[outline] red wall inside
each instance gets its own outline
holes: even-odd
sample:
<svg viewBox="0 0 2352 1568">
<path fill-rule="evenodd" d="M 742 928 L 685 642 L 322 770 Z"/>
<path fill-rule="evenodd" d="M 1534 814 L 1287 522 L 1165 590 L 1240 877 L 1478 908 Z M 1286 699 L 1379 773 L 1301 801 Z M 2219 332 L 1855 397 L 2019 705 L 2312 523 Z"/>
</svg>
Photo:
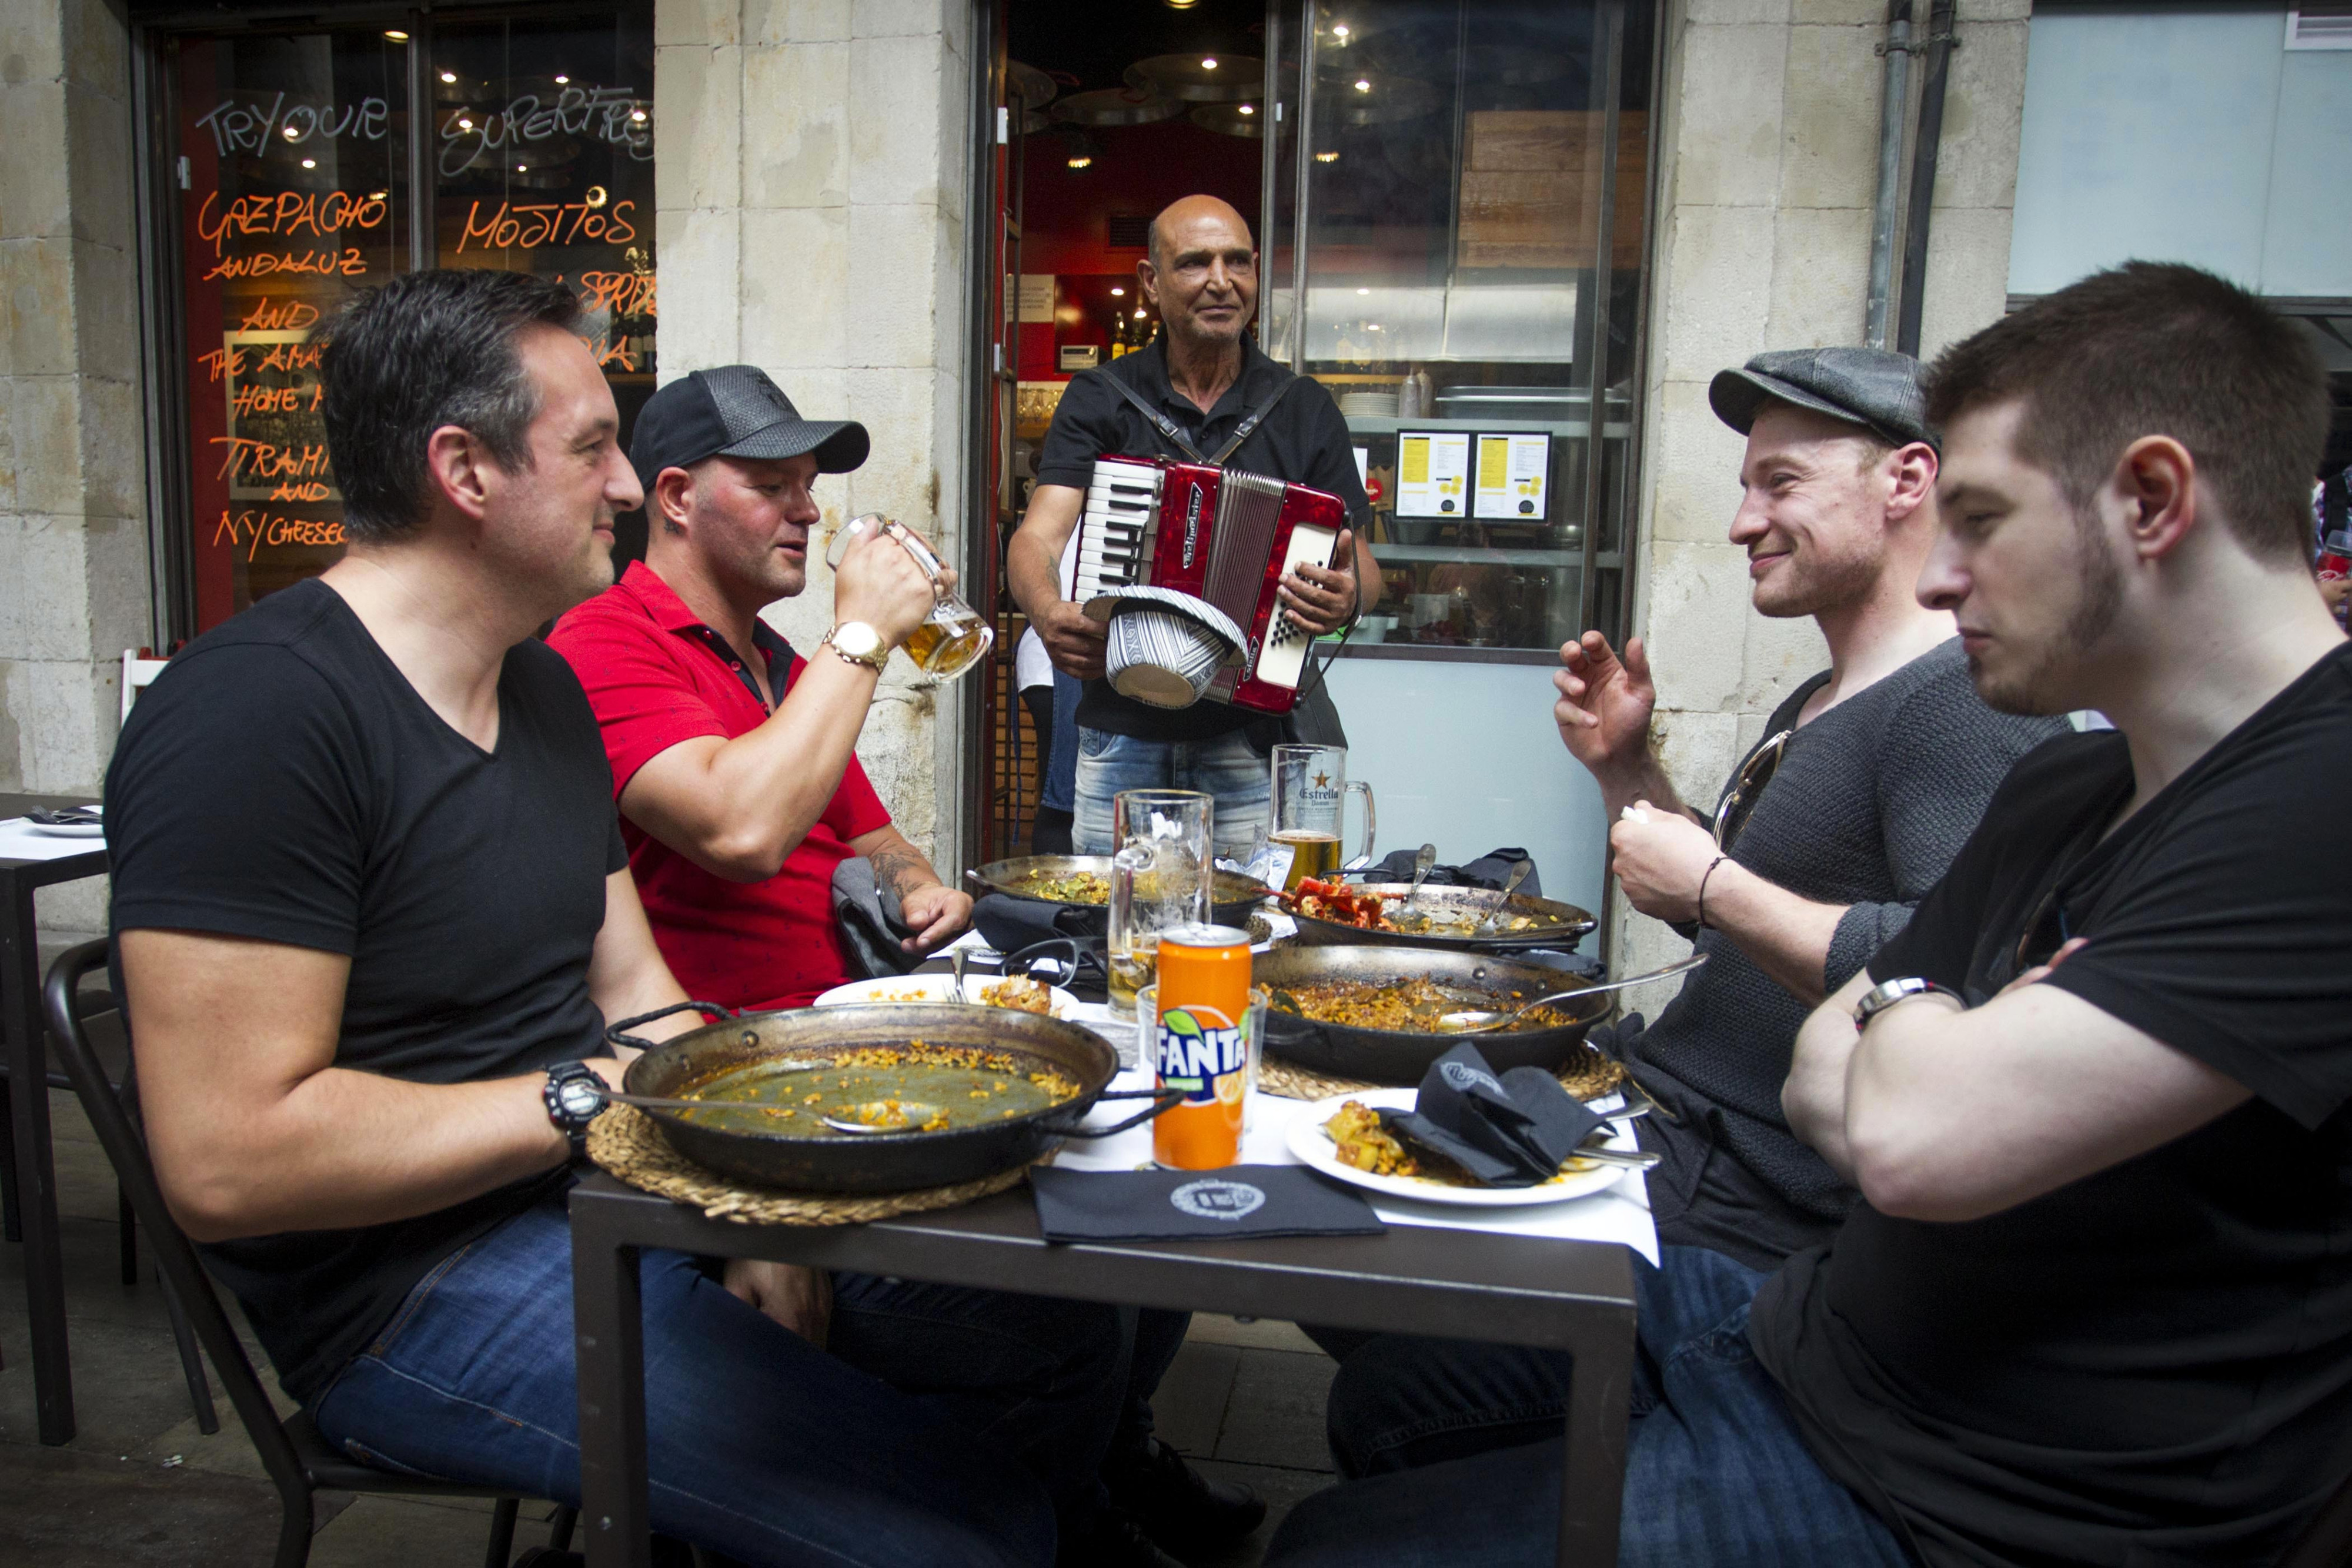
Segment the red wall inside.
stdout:
<svg viewBox="0 0 2352 1568">
<path fill-rule="evenodd" d="M 1255 225 L 1262 187 L 1262 142 L 1207 131 L 1181 118 L 1146 126 L 1097 129 L 1087 132 L 1098 149 L 1090 168 L 1075 172 L 1066 166 L 1072 145 L 1062 133 L 1048 131 L 1025 138 L 1020 269 L 1024 274 L 1054 273 L 1059 279 L 1057 305 L 1064 320 L 1021 325 L 1019 377 L 1026 381 L 1067 380 L 1056 368 L 1058 344 L 1102 345 L 1107 359 L 1111 309 L 1131 308 L 1139 301 L 1133 267 L 1144 256 L 1141 248 L 1111 248 L 1108 243 L 1109 216 L 1118 214 L 1155 214 L 1181 196 L 1206 193 L 1231 202 Z M 1116 282 L 1128 289 L 1122 299 L 1111 299 L 1107 289 Z M 1081 319 L 1067 319 L 1075 304 Z"/>
</svg>

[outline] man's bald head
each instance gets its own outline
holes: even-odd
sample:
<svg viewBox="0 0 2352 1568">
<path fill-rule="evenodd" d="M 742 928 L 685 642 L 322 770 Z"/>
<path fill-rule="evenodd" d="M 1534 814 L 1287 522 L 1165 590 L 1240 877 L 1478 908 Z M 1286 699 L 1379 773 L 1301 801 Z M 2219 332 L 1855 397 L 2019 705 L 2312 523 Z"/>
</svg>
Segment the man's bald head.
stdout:
<svg viewBox="0 0 2352 1568">
<path fill-rule="evenodd" d="M 1170 235 L 1182 232 L 1188 225 L 1203 218 L 1236 230 L 1255 246 L 1247 222 L 1237 209 L 1220 198 L 1205 194 L 1192 194 L 1173 202 L 1152 219 L 1147 233 L 1147 254 L 1155 267 L 1165 272 L 1168 265 L 1165 245 Z"/>
<path fill-rule="evenodd" d="M 1238 344 L 1254 313 L 1257 296 L 1256 255 L 1248 225 L 1232 204 L 1213 196 L 1196 193 L 1171 204 L 1154 218 L 1148 237 L 1148 257 L 1136 269 L 1146 299 L 1156 308 L 1172 341 L 1223 353 Z"/>
</svg>

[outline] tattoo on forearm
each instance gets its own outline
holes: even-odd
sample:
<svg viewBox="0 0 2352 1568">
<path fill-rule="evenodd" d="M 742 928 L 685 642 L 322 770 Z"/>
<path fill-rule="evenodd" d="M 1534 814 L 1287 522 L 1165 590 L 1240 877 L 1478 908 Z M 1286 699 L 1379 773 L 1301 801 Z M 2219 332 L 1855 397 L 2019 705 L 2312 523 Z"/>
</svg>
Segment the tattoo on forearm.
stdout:
<svg viewBox="0 0 2352 1568">
<path fill-rule="evenodd" d="M 929 862 L 910 845 L 896 844 L 878 847 L 868 856 L 878 885 L 902 900 L 914 890 L 937 883 L 938 879 Z"/>
</svg>

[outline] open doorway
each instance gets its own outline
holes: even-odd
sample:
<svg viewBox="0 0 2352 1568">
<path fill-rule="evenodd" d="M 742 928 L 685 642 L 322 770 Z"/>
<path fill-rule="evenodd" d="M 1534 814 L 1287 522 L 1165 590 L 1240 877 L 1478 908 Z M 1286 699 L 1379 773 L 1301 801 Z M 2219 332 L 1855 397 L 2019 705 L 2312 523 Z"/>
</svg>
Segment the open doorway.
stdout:
<svg viewBox="0 0 2352 1568">
<path fill-rule="evenodd" d="M 1006 261 L 1014 383 L 1003 495 L 1013 527 L 1026 506 L 1035 456 L 1064 389 L 1076 373 L 1150 343 L 1158 329 L 1136 282 L 1150 217 L 1171 202 L 1196 192 L 1217 195 L 1256 221 L 1264 191 L 1264 0 L 1202 0 L 1180 9 L 1166 4 L 1103 6 L 1098 0 L 1006 0 L 1007 92 Z M 1006 596 L 998 632 L 1015 656 L 998 659 L 985 731 L 992 742 L 989 845 L 998 856 L 1033 852 L 1032 835 L 1054 762 L 1050 675 L 1034 638 L 1022 657 L 1024 622 Z"/>
</svg>

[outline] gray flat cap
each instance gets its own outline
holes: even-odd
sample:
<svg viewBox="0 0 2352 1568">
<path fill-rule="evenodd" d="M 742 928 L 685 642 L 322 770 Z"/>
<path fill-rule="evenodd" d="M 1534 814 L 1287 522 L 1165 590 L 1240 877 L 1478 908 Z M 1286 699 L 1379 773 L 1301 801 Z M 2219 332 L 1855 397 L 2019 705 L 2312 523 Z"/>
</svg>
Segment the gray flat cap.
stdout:
<svg viewBox="0 0 2352 1568">
<path fill-rule="evenodd" d="M 1865 427 L 1897 447 L 1922 441 L 1940 452 L 1940 437 L 1926 423 L 1922 365 L 1911 356 L 1886 350 L 1849 346 L 1764 352 L 1754 357 L 1741 369 L 1719 371 L 1709 385 L 1709 402 L 1720 419 L 1741 434 L 1748 434 L 1763 403 L 1769 398 Z"/>
</svg>

